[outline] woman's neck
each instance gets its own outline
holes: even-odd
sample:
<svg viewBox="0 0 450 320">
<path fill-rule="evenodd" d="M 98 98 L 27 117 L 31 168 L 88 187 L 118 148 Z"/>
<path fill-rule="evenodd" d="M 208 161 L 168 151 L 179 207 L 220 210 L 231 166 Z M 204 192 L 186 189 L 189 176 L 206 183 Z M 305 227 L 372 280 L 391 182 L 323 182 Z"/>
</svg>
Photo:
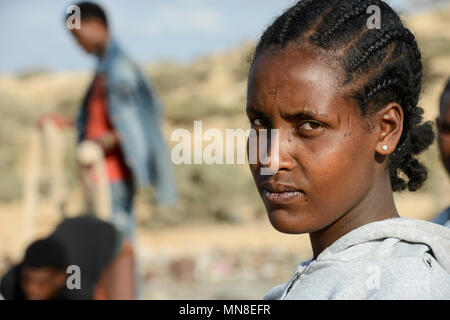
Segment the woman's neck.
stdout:
<svg viewBox="0 0 450 320">
<path fill-rule="evenodd" d="M 388 181 L 381 182 L 379 186 L 375 186 L 359 203 L 333 223 L 325 228 L 316 232 L 310 233 L 310 240 L 313 252 L 313 258 L 316 259 L 320 254 L 324 250 L 341 237 L 353 230 L 366 224 L 391 218 L 399 217 L 394 201 L 389 179 L 385 179 Z"/>
</svg>

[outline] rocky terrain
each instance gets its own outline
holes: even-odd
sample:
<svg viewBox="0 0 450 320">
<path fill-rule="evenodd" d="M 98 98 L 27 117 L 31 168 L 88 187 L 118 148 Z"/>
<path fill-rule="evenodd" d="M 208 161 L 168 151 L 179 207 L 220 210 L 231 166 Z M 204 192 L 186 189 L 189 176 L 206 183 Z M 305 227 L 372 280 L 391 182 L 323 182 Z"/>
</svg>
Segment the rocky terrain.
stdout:
<svg viewBox="0 0 450 320">
<path fill-rule="evenodd" d="M 308 257 L 310 251 L 307 236 L 289 236 L 280 234 L 270 227 L 246 165 L 234 166 L 183 165 L 175 167 L 181 202 L 175 208 L 157 210 L 153 207 L 150 190 L 141 190 L 137 200 L 139 260 L 143 286 L 142 293 L 144 298 L 243 298 L 258 299 L 272 286 L 287 279 L 300 261 Z M 49 112 L 58 112 L 73 117 L 92 76 L 89 72 L 53 73 L 42 71 L 31 71 L 18 74 L 0 75 L 0 233 L 0 273 L 12 262 L 20 259 L 25 244 L 21 236 L 23 229 L 23 184 L 29 150 L 30 129 L 38 115 Z M 164 128 L 169 145 L 170 133 L 177 128 L 192 130 L 194 120 L 203 120 L 203 128 L 249 128 L 244 112 L 248 63 L 254 46 L 249 43 L 222 53 L 198 58 L 187 65 L 167 61 L 144 66 L 151 77 L 164 105 Z M 406 22 L 416 34 L 424 55 L 426 70 L 425 85 L 421 102 L 427 120 L 434 120 L 438 111 L 438 97 L 445 81 L 450 75 L 450 9 L 407 17 Z M 395 195 L 401 216 L 428 219 L 449 203 L 450 184 L 438 159 L 435 145 L 421 157 L 429 168 L 429 179 L 425 187 L 418 192 Z M 66 182 L 69 187 L 68 211 L 71 216 L 80 213 L 80 196 L 73 157 L 74 133 L 68 130 L 63 136 L 66 148 Z M 41 186 L 41 200 L 37 209 L 33 237 L 45 236 L 61 220 L 57 211 L 48 200 L 48 187 L 44 178 Z M 44 165 L 41 173 L 45 179 L 47 169 Z"/>
</svg>

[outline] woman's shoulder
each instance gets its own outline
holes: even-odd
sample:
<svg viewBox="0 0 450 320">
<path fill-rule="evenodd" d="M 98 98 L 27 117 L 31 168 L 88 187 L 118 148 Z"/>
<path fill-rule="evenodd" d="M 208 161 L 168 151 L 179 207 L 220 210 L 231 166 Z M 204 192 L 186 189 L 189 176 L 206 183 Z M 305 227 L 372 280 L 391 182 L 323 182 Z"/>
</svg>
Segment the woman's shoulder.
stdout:
<svg viewBox="0 0 450 320">
<path fill-rule="evenodd" d="M 385 238 L 375 239 L 353 245 L 323 260 L 316 266 L 317 270 L 323 269 L 322 273 L 335 274 L 341 281 L 335 284 L 335 288 L 341 288 L 335 291 L 335 298 L 341 298 L 351 297 L 353 293 L 358 292 L 357 297 L 363 299 L 450 299 L 450 291 L 449 256 L 444 250 L 449 244 L 447 238 L 440 238 L 432 239 L 431 235 L 419 235 L 408 237 L 401 237 L 399 232 L 397 237 L 393 234 Z M 416 229 L 414 232 L 421 233 Z M 439 245 L 437 240 L 442 241 Z"/>
<path fill-rule="evenodd" d="M 293 299 L 450 299 L 450 255 L 448 251 L 450 236 L 448 229 L 428 222 L 402 218 L 368 224 L 344 236 L 325 250 L 302 271 L 300 276 L 297 271 L 293 279 L 297 278 L 294 285 L 290 286 L 289 292 L 285 294 L 287 284 L 282 292 L 280 286 L 275 288 L 266 295 L 270 297 Z"/>
<path fill-rule="evenodd" d="M 399 241 L 396 249 L 389 254 L 383 256 L 378 259 L 374 257 L 340 264 L 338 263 L 336 267 L 341 271 L 338 273 L 343 283 L 340 284 L 341 292 L 336 294 L 336 298 L 344 298 L 351 295 L 352 292 L 360 292 L 360 299 L 450 299 L 450 275 L 438 262 L 430 251 L 426 251 L 420 252 L 420 246 Z M 415 250 L 407 249 L 412 246 Z"/>
<path fill-rule="evenodd" d="M 423 265 L 427 255 L 431 255 L 436 262 L 448 273 L 450 273 L 450 253 L 448 249 L 450 245 L 450 229 L 438 225 L 430 222 L 419 220 L 403 218 L 395 218 L 371 223 L 363 226 L 350 232 L 339 239 L 320 254 L 317 260 L 322 261 L 348 262 L 347 269 L 355 268 L 359 265 L 371 264 L 373 263 L 388 266 L 402 265 L 407 261 L 417 261 L 418 264 Z"/>
<path fill-rule="evenodd" d="M 265 295 L 264 299 L 382 299 L 450 299 L 450 276 L 430 253 L 424 251 L 422 255 L 388 255 L 381 259 L 371 258 L 342 261 L 313 261 L 300 273 L 296 273 L 291 280 L 284 284 L 274 287 Z"/>
</svg>

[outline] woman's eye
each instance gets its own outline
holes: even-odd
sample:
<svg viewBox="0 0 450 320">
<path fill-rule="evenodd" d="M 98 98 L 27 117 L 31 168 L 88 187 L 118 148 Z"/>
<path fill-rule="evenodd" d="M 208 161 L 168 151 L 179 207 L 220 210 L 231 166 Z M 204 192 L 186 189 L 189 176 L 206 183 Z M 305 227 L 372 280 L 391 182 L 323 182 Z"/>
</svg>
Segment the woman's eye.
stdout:
<svg viewBox="0 0 450 320">
<path fill-rule="evenodd" d="M 315 122 L 308 121 L 310 122 L 303 122 L 300 126 L 300 128 L 304 130 L 309 131 L 315 130 L 321 127 L 322 126 L 319 123 Z"/>
<path fill-rule="evenodd" d="M 252 124 L 256 126 L 261 126 L 263 125 L 262 120 L 263 119 L 257 118 L 252 120 Z"/>
<path fill-rule="evenodd" d="M 299 124 L 298 129 L 297 129 L 299 134 L 306 137 L 315 137 L 319 135 L 323 132 L 324 127 L 321 123 L 314 121 L 305 121 Z"/>
</svg>

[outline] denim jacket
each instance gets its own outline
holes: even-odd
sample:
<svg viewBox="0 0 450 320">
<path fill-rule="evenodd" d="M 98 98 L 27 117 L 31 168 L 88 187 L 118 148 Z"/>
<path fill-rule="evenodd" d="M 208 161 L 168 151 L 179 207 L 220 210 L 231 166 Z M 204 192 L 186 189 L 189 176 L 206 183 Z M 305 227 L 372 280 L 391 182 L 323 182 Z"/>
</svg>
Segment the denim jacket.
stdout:
<svg viewBox="0 0 450 320">
<path fill-rule="evenodd" d="M 142 73 L 136 64 L 127 57 L 114 40 L 110 39 L 105 55 L 100 59 L 97 68 L 97 73 L 102 73 L 106 79 L 106 105 L 108 116 L 120 139 L 121 146 L 125 159 L 133 174 L 134 179 L 139 186 L 153 185 L 156 203 L 172 204 L 176 203 L 177 195 L 168 150 L 162 135 L 160 124 L 161 105 L 153 90 L 149 81 Z M 78 143 L 85 138 L 85 128 L 87 116 L 87 101 L 92 89 L 92 83 L 83 102 L 77 121 Z"/>
</svg>

